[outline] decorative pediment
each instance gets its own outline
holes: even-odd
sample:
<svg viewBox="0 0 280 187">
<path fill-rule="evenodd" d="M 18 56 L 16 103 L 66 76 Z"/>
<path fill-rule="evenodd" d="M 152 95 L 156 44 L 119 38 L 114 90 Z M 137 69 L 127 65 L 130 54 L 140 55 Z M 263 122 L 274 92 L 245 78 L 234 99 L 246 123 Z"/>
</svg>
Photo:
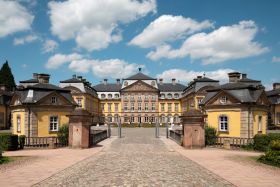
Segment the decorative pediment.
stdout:
<svg viewBox="0 0 280 187">
<path fill-rule="evenodd" d="M 205 104 L 208 105 L 228 105 L 240 103 L 240 101 L 236 98 L 230 94 L 222 90 L 218 93 Z"/>
<path fill-rule="evenodd" d="M 140 80 L 138 81 L 137 81 L 134 83 L 122 89 L 121 91 L 136 92 L 158 92 L 159 90 L 152 86 Z"/>
<path fill-rule="evenodd" d="M 63 96 L 58 93 L 58 92 L 55 91 L 42 98 L 36 103 L 39 105 L 52 105 L 56 106 L 58 105 L 60 106 L 72 104 L 72 103 Z"/>
<path fill-rule="evenodd" d="M 264 105 L 270 105 L 270 102 L 267 97 L 264 91 L 260 96 L 257 101 L 257 104 Z"/>
<path fill-rule="evenodd" d="M 21 105 L 22 103 L 19 95 L 15 94 L 14 94 L 11 100 L 11 105 Z"/>
</svg>

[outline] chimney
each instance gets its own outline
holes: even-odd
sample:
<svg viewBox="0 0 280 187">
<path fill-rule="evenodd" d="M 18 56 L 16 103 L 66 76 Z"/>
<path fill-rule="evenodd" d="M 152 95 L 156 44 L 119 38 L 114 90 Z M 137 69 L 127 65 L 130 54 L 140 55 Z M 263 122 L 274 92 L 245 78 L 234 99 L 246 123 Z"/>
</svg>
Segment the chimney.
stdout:
<svg viewBox="0 0 280 187">
<path fill-rule="evenodd" d="M 141 69 L 143 68 L 138 68 L 139 72 L 141 72 Z"/>
<path fill-rule="evenodd" d="M 33 79 L 34 79 L 38 80 L 38 73 L 33 73 Z"/>
<path fill-rule="evenodd" d="M 38 74 L 38 81 L 39 83 L 48 84 L 49 83 L 50 75 L 48 74 Z"/>
<path fill-rule="evenodd" d="M 201 76 L 197 76 L 197 79 L 201 79 L 203 77 Z"/>
<path fill-rule="evenodd" d="M 108 79 L 104 79 L 104 80 L 103 84 L 106 85 L 107 85 L 107 83 Z"/>
<path fill-rule="evenodd" d="M 77 76 L 78 80 L 82 81 L 82 76 Z"/>
<path fill-rule="evenodd" d="M 172 84 L 175 85 L 176 83 L 176 79 L 174 78 L 172 78 Z"/>
<path fill-rule="evenodd" d="M 72 78 L 75 79 L 77 78 L 75 73 L 73 76 L 72 74 Z"/>
<path fill-rule="evenodd" d="M 160 78 L 159 81 L 160 85 L 164 84 L 163 83 L 163 78 Z"/>
<path fill-rule="evenodd" d="M 241 73 L 237 72 L 230 72 L 232 73 L 228 73 L 229 81 L 229 83 L 237 83 L 240 78 Z"/>
<path fill-rule="evenodd" d="M 273 83 L 273 90 L 280 89 L 280 83 Z"/>
<path fill-rule="evenodd" d="M 86 82 L 86 78 L 85 80 L 83 77 L 82 82 Z"/>
<path fill-rule="evenodd" d="M 242 79 L 243 79 L 247 78 L 247 74 L 242 74 Z"/>
<path fill-rule="evenodd" d="M 117 86 L 118 85 L 120 85 L 120 79 L 116 79 Z"/>
</svg>

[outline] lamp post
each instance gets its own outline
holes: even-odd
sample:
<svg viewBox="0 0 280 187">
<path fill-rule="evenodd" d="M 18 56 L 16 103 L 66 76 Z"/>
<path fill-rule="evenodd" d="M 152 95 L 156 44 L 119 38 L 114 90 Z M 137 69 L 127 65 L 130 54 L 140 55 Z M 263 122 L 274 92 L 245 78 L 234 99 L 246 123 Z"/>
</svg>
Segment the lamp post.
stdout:
<svg viewBox="0 0 280 187">
<path fill-rule="evenodd" d="M 118 122 L 118 137 L 121 138 L 121 117 L 119 117 Z"/>
</svg>

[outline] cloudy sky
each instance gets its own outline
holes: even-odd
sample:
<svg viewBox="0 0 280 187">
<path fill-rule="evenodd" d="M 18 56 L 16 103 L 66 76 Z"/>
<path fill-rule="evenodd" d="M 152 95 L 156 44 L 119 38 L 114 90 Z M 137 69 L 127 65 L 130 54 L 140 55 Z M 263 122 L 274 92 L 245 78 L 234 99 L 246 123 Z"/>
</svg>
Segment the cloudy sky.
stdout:
<svg viewBox="0 0 280 187">
<path fill-rule="evenodd" d="M 217 0 L 83 0 L 50 1 L 41 0 L 0 0 L 0 59 L 2 64 L 8 60 L 17 81 L 29 79 L 34 72 L 51 74 L 51 82 L 55 84 L 62 80 L 69 79 L 73 73 L 84 76 L 95 85 L 105 78 L 113 81 L 117 78 L 124 78 L 137 72 L 137 67 L 142 67 L 143 71 L 153 77 L 162 78 L 168 83 L 174 77 L 182 83 L 186 83 L 195 77 L 204 73 L 209 77 L 223 81 L 227 81 L 227 73 L 233 71 L 247 73 L 250 78 L 261 80 L 268 88 L 274 82 L 280 81 L 280 20 L 280 1 L 276 0 L 265 1 L 261 0 L 229 0 L 225 1 Z"/>
</svg>

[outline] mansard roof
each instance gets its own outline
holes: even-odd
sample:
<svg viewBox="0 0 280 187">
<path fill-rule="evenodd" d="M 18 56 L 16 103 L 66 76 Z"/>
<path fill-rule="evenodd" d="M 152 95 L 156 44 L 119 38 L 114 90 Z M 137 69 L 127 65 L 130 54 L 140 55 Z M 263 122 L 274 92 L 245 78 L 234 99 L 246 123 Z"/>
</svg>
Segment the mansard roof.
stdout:
<svg viewBox="0 0 280 187">
<path fill-rule="evenodd" d="M 150 77 L 146 75 L 141 72 L 138 72 L 138 73 L 129 77 L 123 80 L 157 80 L 154 78 Z"/>
<path fill-rule="evenodd" d="M 19 81 L 19 83 L 39 83 L 38 79 L 28 79 L 30 80 Z"/>
<path fill-rule="evenodd" d="M 100 84 L 99 84 L 93 87 L 97 92 L 119 92 L 121 89 L 122 85 L 117 83 L 105 83 L 107 84 L 102 83 Z"/>
<path fill-rule="evenodd" d="M 159 87 L 160 92 L 181 92 L 187 87 L 179 83 L 174 83 L 176 84 L 170 83 L 161 83 L 163 84 L 158 84 L 158 89 Z"/>
<path fill-rule="evenodd" d="M 266 94 L 268 96 L 273 96 L 280 95 L 280 89 L 275 89 L 273 90 L 267 91 Z"/>
<path fill-rule="evenodd" d="M 83 81 L 77 78 L 70 78 L 72 79 L 63 80 L 65 81 L 60 81 L 60 83 L 82 83 Z"/>
</svg>

